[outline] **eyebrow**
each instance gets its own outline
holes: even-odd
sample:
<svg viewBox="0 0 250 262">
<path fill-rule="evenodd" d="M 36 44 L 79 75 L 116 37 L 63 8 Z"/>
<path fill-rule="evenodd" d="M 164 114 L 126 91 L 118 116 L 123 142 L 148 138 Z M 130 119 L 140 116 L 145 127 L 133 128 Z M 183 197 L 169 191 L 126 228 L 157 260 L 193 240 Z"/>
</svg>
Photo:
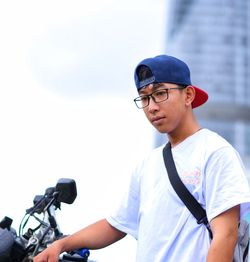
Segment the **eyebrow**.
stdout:
<svg viewBox="0 0 250 262">
<path fill-rule="evenodd" d="M 164 86 L 164 83 L 153 83 L 152 92 L 156 91 L 159 87 Z M 144 92 L 144 88 L 143 88 L 139 91 L 139 95 L 146 95 Z"/>
</svg>

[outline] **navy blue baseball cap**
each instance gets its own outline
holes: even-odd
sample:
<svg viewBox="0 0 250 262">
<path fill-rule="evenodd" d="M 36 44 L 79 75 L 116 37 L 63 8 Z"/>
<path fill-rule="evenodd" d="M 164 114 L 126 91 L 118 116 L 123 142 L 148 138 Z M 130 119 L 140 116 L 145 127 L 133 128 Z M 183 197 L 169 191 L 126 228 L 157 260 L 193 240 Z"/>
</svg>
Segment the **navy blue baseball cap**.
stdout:
<svg viewBox="0 0 250 262">
<path fill-rule="evenodd" d="M 155 57 L 145 59 L 140 62 L 137 66 L 135 70 L 134 77 L 136 87 L 138 91 L 144 87 L 150 84 L 155 83 L 170 83 L 182 85 L 187 86 L 193 86 L 196 92 L 195 97 L 192 103 L 192 108 L 197 107 L 205 103 L 208 99 L 208 94 L 203 90 L 193 85 L 192 85 L 190 77 L 190 71 L 186 63 L 172 56 L 164 55 L 160 55 Z M 144 66 L 148 67 L 152 74 L 142 77 L 142 79 L 139 79 L 139 74 L 140 69 Z"/>
</svg>

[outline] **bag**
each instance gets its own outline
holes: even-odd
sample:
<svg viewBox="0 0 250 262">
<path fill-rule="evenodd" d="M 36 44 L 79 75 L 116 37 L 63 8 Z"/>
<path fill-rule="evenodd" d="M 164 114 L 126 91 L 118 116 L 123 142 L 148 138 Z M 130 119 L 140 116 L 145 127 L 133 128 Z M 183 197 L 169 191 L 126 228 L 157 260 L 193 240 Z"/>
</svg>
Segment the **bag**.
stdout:
<svg viewBox="0 0 250 262">
<path fill-rule="evenodd" d="M 1 262 L 10 261 L 10 256 L 12 247 L 14 243 L 14 238 L 12 234 L 9 230 L 0 228 L 0 260 Z"/>
<path fill-rule="evenodd" d="M 170 182 L 177 194 L 196 219 L 198 224 L 204 223 L 209 232 L 211 240 L 213 236 L 206 214 L 206 212 L 185 186 L 180 178 L 176 169 L 171 150 L 171 145 L 169 141 L 165 147 L 164 146 L 163 152 L 164 162 L 166 167 Z M 234 253 L 233 262 L 248 262 L 249 240 L 249 223 L 244 220 L 239 221 L 238 234 L 238 240 L 235 249 Z"/>
<path fill-rule="evenodd" d="M 233 262 L 247 262 L 248 260 L 249 242 L 249 224 L 247 221 L 243 220 L 241 220 L 239 224 L 238 233 L 238 240 L 235 249 L 234 253 L 234 257 Z"/>
</svg>

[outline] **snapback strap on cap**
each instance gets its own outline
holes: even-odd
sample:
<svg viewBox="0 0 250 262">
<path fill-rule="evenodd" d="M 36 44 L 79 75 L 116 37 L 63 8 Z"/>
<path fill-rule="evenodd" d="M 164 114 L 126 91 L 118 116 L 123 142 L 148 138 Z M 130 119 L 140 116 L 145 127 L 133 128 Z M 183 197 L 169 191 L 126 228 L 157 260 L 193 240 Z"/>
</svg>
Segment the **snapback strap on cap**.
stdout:
<svg viewBox="0 0 250 262">
<path fill-rule="evenodd" d="M 139 82 L 139 87 L 141 88 L 154 82 L 155 82 L 155 76 L 152 76 L 152 77 L 145 79 Z"/>
</svg>

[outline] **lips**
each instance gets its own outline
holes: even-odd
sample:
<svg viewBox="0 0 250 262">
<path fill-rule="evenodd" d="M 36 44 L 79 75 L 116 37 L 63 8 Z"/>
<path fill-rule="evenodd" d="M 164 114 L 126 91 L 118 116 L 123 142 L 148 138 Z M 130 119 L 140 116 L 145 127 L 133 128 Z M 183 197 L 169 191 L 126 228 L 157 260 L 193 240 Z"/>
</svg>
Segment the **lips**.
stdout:
<svg viewBox="0 0 250 262">
<path fill-rule="evenodd" d="M 151 123 L 154 125 L 158 125 L 162 124 L 162 123 L 164 119 L 164 117 L 155 117 L 151 119 Z"/>
</svg>

